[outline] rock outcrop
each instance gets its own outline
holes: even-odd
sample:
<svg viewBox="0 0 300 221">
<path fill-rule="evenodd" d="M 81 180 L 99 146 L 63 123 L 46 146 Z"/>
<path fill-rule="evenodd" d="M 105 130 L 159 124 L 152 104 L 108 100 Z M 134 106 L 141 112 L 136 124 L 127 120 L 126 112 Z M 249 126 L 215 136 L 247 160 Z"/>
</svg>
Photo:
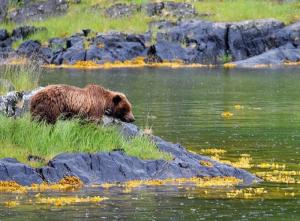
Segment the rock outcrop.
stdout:
<svg viewBox="0 0 300 221">
<path fill-rule="evenodd" d="M 45 29 L 28 26 L 20 27 L 14 30 L 10 33 L 6 30 L 0 29 L 0 58 L 6 59 L 11 56 L 19 55 L 28 57 L 39 60 L 44 64 L 53 64 L 57 65 L 66 64 L 72 64 L 82 61 L 90 61 L 99 64 L 109 62 L 133 60 L 139 57 L 144 57 L 144 62 L 162 62 L 166 61 L 175 62 L 179 60 L 184 63 L 189 64 L 194 63 L 219 65 L 231 61 L 242 68 L 248 65 L 239 65 L 250 60 L 252 65 L 261 65 L 260 59 L 270 55 L 266 64 L 281 64 L 284 62 L 299 62 L 298 55 L 298 50 L 300 46 L 300 22 L 285 27 L 282 22 L 272 19 L 264 19 L 232 23 L 217 23 L 195 19 L 193 20 L 184 20 L 175 22 L 165 21 L 153 22 L 149 24 L 149 31 L 143 34 L 130 34 L 114 32 L 108 33 L 96 33 L 91 30 L 86 29 L 69 37 L 61 38 L 50 38 L 47 46 L 36 41 L 28 40 L 22 43 L 17 50 L 12 50 L 12 43 L 18 39 L 24 39 L 38 31 L 46 31 Z"/>
<path fill-rule="evenodd" d="M 63 13 L 65 13 L 68 8 L 68 1 L 64 0 L 46 0 L 42 1 L 31 1 L 25 2 L 23 7 L 18 8 L 7 13 L 7 20 L 9 20 L 15 22 L 23 22 L 30 19 L 31 20 L 41 20 L 48 16 L 59 15 Z"/>
<path fill-rule="evenodd" d="M 257 177 L 242 169 L 235 168 L 229 165 L 224 164 L 207 157 L 187 151 L 184 147 L 179 144 L 173 144 L 155 136 L 150 137 L 156 145 L 159 150 L 169 153 L 174 159 L 169 161 L 163 160 L 142 160 L 135 157 L 132 157 L 121 151 L 114 151 L 106 153 L 102 152 L 98 153 L 63 153 L 50 160 L 46 166 L 39 168 L 32 168 L 13 159 L 7 158 L 0 160 L 0 181 L 15 181 L 20 184 L 24 185 L 28 185 L 45 182 L 53 183 L 57 182 L 66 176 L 74 176 L 78 177 L 86 184 L 99 184 L 109 182 L 120 182 L 139 179 L 156 179 L 177 178 L 231 176 L 242 180 L 244 185 L 248 185 L 261 181 Z M 0 97 L 0 104 L 1 110 L 5 112 L 14 109 L 9 115 L 14 116 L 19 115 L 27 109 L 30 98 L 36 91 L 23 96 L 24 106 L 19 109 L 12 105 L 19 101 L 22 94 L 10 93 L 9 97 Z M 120 132 L 129 139 L 135 136 L 139 136 L 143 134 L 135 125 L 116 121 L 110 118 L 104 118 L 104 124 L 108 126 L 112 124 L 116 125 L 120 128 Z M 209 162 L 210 165 L 201 164 L 202 161 Z"/>
</svg>

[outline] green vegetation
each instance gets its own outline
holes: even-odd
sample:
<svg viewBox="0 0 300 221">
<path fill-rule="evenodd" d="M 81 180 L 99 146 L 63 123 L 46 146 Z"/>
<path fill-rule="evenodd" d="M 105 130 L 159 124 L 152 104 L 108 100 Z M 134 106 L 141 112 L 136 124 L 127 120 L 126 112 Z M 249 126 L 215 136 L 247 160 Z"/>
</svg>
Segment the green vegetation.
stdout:
<svg viewBox="0 0 300 221">
<path fill-rule="evenodd" d="M 42 163 L 32 162 L 28 162 L 28 156 L 31 155 L 40 157 L 49 160 L 59 153 L 66 152 L 107 152 L 117 148 L 117 149 L 122 148 L 128 155 L 135 156 L 142 159 L 171 159 L 170 155 L 162 152 L 146 137 L 137 137 L 130 139 L 126 139 L 119 133 L 117 128 L 113 127 L 106 127 L 90 123 L 84 124 L 78 120 L 66 121 L 59 121 L 54 125 L 50 125 L 43 123 L 31 122 L 28 116 L 16 119 L 0 116 L 0 159 L 6 157 L 13 157 L 24 163 L 29 163 L 33 166 L 40 166 Z"/>
<path fill-rule="evenodd" d="M 273 18 L 280 20 L 286 23 L 291 23 L 295 21 L 300 19 L 300 1 L 296 1 L 288 3 L 280 3 L 280 1 L 272 0 L 268 0 L 264 1 L 260 0 L 222 0 L 224 1 L 216 0 L 206 0 L 204 1 L 196 2 L 195 5 L 196 10 L 200 13 L 208 13 L 212 15 L 208 17 L 209 20 L 214 21 L 226 22 L 227 21 L 238 21 L 254 19 Z"/>
<path fill-rule="evenodd" d="M 41 69 L 39 65 L 35 63 L 29 63 L 31 62 L 27 63 L 14 65 L 6 65 L 2 67 L 1 66 L 0 79 L 2 83 L 0 81 L 0 94 L 4 94 L 8 92 L 10 90 L 10 86 L 11 86 L 13 90 L 22 91 L 27 91 L 35 88 L 38 87 L 39 77 L 40 77 Z"/>
<path fill-rule="evenodd" d="M 117 1 L 99 0 L 85 0 L 78 4 L 71 4 L 66 15 L 60 16 L 52 17 L 42 21 L 30 21 L 26 24 L 41 27 L 46 27 L 48 31 L 37 33 L 29 37 L 34 40 L 39 40 L 43 43 L 47 42 L 49 38 L 56 37 L 64 37 L 80 31 L 83 29 L 91 29 L 97 32 L 120 31 L 135 33 L 140 33 L 145 32 L 148 28 L 148 22 L 155 20 L 162 19 L 161 17 L 153 18 L 148 17 L 144 11 L 138 12 L 132 16 L 118 19 L 106 17 L 102 9 L 118 2 L 121 3 L 130 3 L 141 4 L 151 2 L 148 0 L 121 0 Z M 286 23 L 291 23 L 300 19 L 300 2 L 297 1 L 285 3 L 280 3 L 280 1 L 272 0 L 260 1 L 262 0 L 205 0 L 196 2 L 192 1 L 174 0 L 178 2 L 189 2 L 194 5 L 199 14 L 208 14 L 209 16 L 201 17 L 199 18 L 215 21 L 238 21 L 250 19 L 269 18 L 273 18 L 278 19 Z M 11 23 L 1 25 L 10 31 L 18 25 Z"/>
</svg>

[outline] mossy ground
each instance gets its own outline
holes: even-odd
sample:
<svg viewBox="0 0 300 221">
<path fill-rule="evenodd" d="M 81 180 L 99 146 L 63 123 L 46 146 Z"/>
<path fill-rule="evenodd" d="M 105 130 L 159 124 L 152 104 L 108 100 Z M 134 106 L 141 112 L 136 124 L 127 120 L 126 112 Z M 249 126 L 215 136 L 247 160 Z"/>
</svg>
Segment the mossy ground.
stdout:
<svg viewBox="0 0 300 221">
<path fill-rule="evenodd" d="M 162 17 L 148 17 L 143 10 L 131 16 L 123 18 L 110 18 L 104 15 L 102 8 L 106 8 L 111 5 L 118 2 L 125 3 L 131 3 L 140 4 L 150 2 L 150 0 L 122 0 L 118 1 L 98 0 L 85 0 L 78 4 L 71 4 L 69 10 L 65 15 L 53 17 L 40 21 L 30 21 L 25 23 L 39 27 L 46 27 L 47 31 L 37 33 L 27 38 L 41 41 L 42 43 L 46 43 L 49 38 L 56 37 L 65 37 L 85 29 L 91 29 L 96 32 L 121 31 L 129 33 L 142 33 L 147 31 L 149 22 L 154 20 L 165 19 Z M 284 3 L 280 3 L 280 1 L 272 0 L 260 1 L 262 0 L 214 0 L 192 1 L 174 0 L 178 2 L 189 2 L 193 4 L 198 13 L 209 15 L 198 18 L 214 21 L 238 21 L 251 19 L 268 18 L 273 18 L 278 19 L 288 24 L 296 21 L 300 19 L 300 1 L 293 1 Z M 12 31 L 19 24 L 8 23 L 0 25 Z M 20 41 L 15 44 L 16 48 Z M 167 19 L 175 19 L 173 18 L 165 18 Z"/>
<path fill-rule="evenodd" d="M 0 116 L 0 158 L 11 157 L 15 158 L 24 163 L 30 164 L 32 166 L 40 166 L 44 164 L 49 160 L 60 153 L 85 152 L 93 153 L 98 152 L 107 152 L 116 149 L 123 149 L 128 155 L 137 157 L 141 159 L 162 159 L 171 160 L 171 155 L 162 152 L 146 137 L 137 137 L 130 139 L 126 139 L 121 135 L 116 127 L 106 127 L 90 123 L 83 123 L 78 120 L 64 121 L 59 121 L 54 125 L 50 125 L 43 123 L 32 122 L 27 116 L 22 118 L 14 119 Z M 30 155 L 34 157 L 39 162 L 27 160 Z"/>
</svg>

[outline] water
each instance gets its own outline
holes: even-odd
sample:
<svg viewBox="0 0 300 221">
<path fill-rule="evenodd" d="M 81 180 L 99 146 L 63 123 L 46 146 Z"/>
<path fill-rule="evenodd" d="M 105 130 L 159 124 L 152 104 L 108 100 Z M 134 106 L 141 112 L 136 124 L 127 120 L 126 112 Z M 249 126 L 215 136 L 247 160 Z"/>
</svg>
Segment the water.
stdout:
<svg viewBox="0 0 300 221">
<path fill-rule="evenodd" d="M 223 149 L 227 151 L 221 159 L 236 161 L 244 154 L 250 155 L 252 159 L 251 164 L 257 165 L 263 163 L 285 165 L 284 170 L 300 171 L 300 100 L 299 96 L 300 74 L 300 68 L 243 70 L 235 69 L 230 70 L 218 69 L 150 69 L 127 69 L 87 71 L 73 70 L 46 70 L 41 79 L 41 85 L 61 83 L 83 86 L 89 83 L 97 83 L 114 90 L 118 90 L 124 92 L 132 102 L 137 123 L 141 127 L 151 127 L 155 134 L 173 142 L 180 142 L 189 149 L 198 152 L 204 149 L 211 148 Z M 171 220 L 300 220 L 300 184 L 283 184 L 264 182 L 257 187 L 266 189 L 267 193 L 249 200 L 244 197 L 229 199 L 225 195 L 231 189 L 212 189 L 177 187 L 153 187 L 143 188 L 126 193 L 121 189 L 104 190 L 100 188 L 90 188 L 71 193 L 56 193 L 51 195 L 63 194 L 68 195 L 91 196 L 96 195 L 105 196 L 110 199 L 98 205 L 92 204 L 81 204 L 59 208 L 51 206 L 34 205 L 21 205 L 13 208 L 0 207 L 0 220 L 24 220 L 24 217 L 29 217 L 33 220 L 39 220 L 42 213 L 45 220 L 99 220 L 103 219 L 148 220 L 156 219 Z M 1 196 L 2 202 L 16 197 L 10 194 Z M 249 168 L 251 172 L 275 170 L 269 169 Z M 230 112 L 234 115 L 229 118 L 222 117 L 222 112 Z M 22 199 L 26 204 L 28 197 Z M 300 176 L 293 176 L 299 180 Z"/>
</svg>

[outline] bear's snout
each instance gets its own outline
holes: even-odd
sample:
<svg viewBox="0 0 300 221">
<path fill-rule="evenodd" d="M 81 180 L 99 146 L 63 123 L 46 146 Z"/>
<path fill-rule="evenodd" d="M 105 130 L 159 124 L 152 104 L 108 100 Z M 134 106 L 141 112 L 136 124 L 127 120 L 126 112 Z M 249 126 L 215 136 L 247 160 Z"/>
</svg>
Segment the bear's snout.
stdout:
<svg viewBox="0 0 300 221">
<path fill-rule="evenodd" d="M 135 120 L 135 118 L 132 113 L 129 114 L 124 117 L 125 122 L 130 123 L 134 122 Z"/>
</svg>

